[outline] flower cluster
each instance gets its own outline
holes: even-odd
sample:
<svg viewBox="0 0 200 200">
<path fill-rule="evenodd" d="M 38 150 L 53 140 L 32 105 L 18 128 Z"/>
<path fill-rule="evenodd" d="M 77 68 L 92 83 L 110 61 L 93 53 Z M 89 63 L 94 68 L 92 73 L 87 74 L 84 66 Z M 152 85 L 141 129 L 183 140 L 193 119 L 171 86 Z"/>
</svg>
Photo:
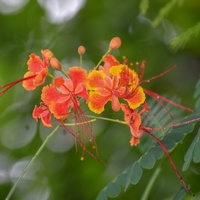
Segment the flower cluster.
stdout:
<svg viewBox="0 0 200 200">
<path fill-rule="evenodd" d="M 0 95 L 2 95 L 9 89 L 17 83 L 22 82 L 22 86 L 27 90 L 33 90 L 39 86 L 44 85 L 46 77 L 48 76 L 52 78 L 52 83 L 44 86 L 43 87 L 41 95 L 41 101 L 39 106 L 35 106 L 32 115 L 35 120 L 41 119 L 43 125 L 49 128 L 52 128 L 51 120 L 52 116 L 56 119 L 63 125 L 65 121 L 72 112 L 74 114 L 75 124 L 73 125 L 81 125 L 84 137 L 82 145 L 85 149 L 85 142 L 87 137 L 94 142 L 94 138 L 91 125 L 87 128 L 90 121 L 81 108 L 80 100 L 84 99 L 90 110 L 96 114 L 100 114 L 104 111 L 106 103 L 111 102 L 112 109 L 116 112 L 122 111 L 124 114 L 124 123 L 128 125 L 132 136 L 130 142 L 132 146 L 138 145 L 143 134 L 141 114 L 149 110 L 146 102 L 146 98 L 145 94 L 151 95 L 154 99 L 158 94 L 142 88 L 141 83 L 145 82 L 143 79 L 145 65 L 145 61 L 142 62 L 140 67 L 141 71 L 140 75 L 132 69 L 132 65 L 128 63 L 127 59 L 124 57 L 122 62 L 118 61 L 114 56 L 110 54 L 111 51 L 117 49 L 121 46 L 121 41 L 119 37 L 114 37 L 110 42 L 108 50 L 97 65 L 88 72 L 82 67 L 82 57 L 86 51 L 84 46 L 78 46 L 78 52 L 80 56 L 80 66 L 72 66 L 67 71 L 64 69 L 59 61 L 50 50 L 46 49 L 41 51 L 42 59 L 36 54 L 32 53 L 27 63 L 28 69 L 23 78 L 0 87 L 2 91 Z M 49 67 L 61 72 L 61 75 L 56 77 L 49 73 Z M 184 108 L 174 102 L 170 101 L 171 104 Z M 159 95 L 159 97 L 166 101 L 169 101 L 163 97 Z M 72 136 L 77 133 L 71 132 Z M 169 70 L 161 74 L 162 75 L 168 72 Z"/>
<path fill-rule="evenodd" d="M 23 87 L 28 91 L 33 90 L 42 85 L 41 100 L 39 106 L 35 106 L 31 115 L 37 122 L 39 118 L 43 125 L 49 128 L 53 127 L 51 120 L 52 117 L 56 119 L 59 124 L 70 134 L 74 137 L 76 143 L 81 145 L 84 153 L 85 151 L 95 158 L 102 161 L 85 147 L 87 140 L 91 141 L 93 146 L 97 151 L 95 139 L 93 133 L 91 122 L 96 119 L 101 118 L 93 116 L 93 120 L 88 119 L 90 116 L 85 114 L 81 107 L 80 101 L 84 100 L 90 110 L 96 114 L 101 114 L 105 109 L 105 105 L 110 102 L 113 112 L 123 112 L 124 116 L 123 124 L 129 125 L 131 136 L 130 142 L 131 146 L 136 146 L 140 143 L 140 139 L 145 132 L 155 139 L 158 142 L 170 161 L 173 168 L 181 182 L 185 187 L 187 191 L 191 191 L 189 187 L 183 180 L 175 166 L 164 144 L 155 136 L 150 131 L 154 128 L 142 126 L 142 121 L 143 113 L 150 110 L 146 102 L 146 95 L 149 95 L 160 103 L 160 100 L 167 102 L 182 109 L 192 112 L 192 110 L 168 99 L 156 93 L 143 88 L 141 84 L 155 79 L 164 75 L 174 68 L 174 66 L 162 73 L 147 80 L 143 80 L 145 65 L 146 61 L 142 61 L 140 68 L 140 73 L 132 68 L 132 64 L 129 64 L 125 56 L 122 62 L 118 61 L 110 52 L 117 49 L 121 46 L 121 41 L 119 37 L 115 37 L 110 41 L 108 51 L 102 57 L 98 64 L 88 72 L 82 66 L 82 57 L 86 51 L 85 46 L 79 46 L 77 50 L 80 57 L 80 66 L 72 66 L 66 71 L 61 63 L 53 54 L 50 50 L 46 49 L 41 51 L 42 59 L 37 55 L 32 53 L 27 63 L 28 69 L 23 78 L 13 82 L 0 86 L 0 97 L 7 91 L 15 85 L 21 82 Z M 69 118 L 71 114 L 75 123 L 69 124 L 75 126 L 73 131 L 66 122 Z M 60 72 L 59 76 L 50 75 L 50 67 Z M 47 76 L 53 79 L 50 84 L 44 85 Z M 82 130 L 81 134 L 77 134 L 78 131 L 77 126 Z M 181 124 L 174 124 L 168 127 L 178 126 Z M 197 117 L 194 121 L 200 120 Z M 193 122 L 192 120 L 184 123 Z M 81 160 L 85 159 L 82 155 Z M 138 69 L 139 64 L 136 65 Z"/>
</svg>

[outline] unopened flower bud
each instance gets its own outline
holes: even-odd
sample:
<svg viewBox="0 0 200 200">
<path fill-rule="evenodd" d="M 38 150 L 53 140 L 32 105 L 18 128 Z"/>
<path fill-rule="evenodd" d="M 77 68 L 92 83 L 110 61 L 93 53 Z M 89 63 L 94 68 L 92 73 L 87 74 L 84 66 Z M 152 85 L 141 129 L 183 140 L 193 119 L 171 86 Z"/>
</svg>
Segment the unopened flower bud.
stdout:
<svg viewBox="0 0 200 200">
<path fill-rule="evenodd" d="M 118 49 L 121 45 L 121 39 L 119 37 L 115 37 L 113 38 L 112 38 L 109 44 L 109 47 L 113 50 Z"/>
<path fill-rule="evenodd" d="M 78 52 L 80 56 L 84 55 L 86 50 L 84 46 L 79 46 L 78 48 Z"/>
<path fill-rule="evenodd" d="M 53 57 L 52 59 L 51 57 L 50 64 L 52 67 L 53 68 L 56 70 L 60 71 L 61 69 L 61 65 L 57 58 Z"/>
</svg>

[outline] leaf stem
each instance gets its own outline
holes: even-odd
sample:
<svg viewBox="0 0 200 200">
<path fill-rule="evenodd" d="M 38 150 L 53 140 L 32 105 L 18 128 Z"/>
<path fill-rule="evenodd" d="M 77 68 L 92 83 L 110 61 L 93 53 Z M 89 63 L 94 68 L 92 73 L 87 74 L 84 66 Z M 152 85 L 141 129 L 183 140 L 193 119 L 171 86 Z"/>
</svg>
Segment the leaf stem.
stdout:
<svg viewBox="0 0 200 200">
<path fill-rule="evenodd" d="M 95 69 L 97 69 L 103 60 L 112 50 L 109 46 L 109 49 L 107 51 L 100 60 L 96 66 Z"/>
<path fill-rule="evenodd" d="M 145 189 L 145 190 L 141 198 L 141 200 L 147 200 L 154 184 L 159 175 L 161 171 L 161 167 L 159 165 L 158 169 L 157 167 L 153 174 Z"/>
<path fill-rule="evenodd" d="M 106 121 L 110 121 L 113 122 L 127 125 L 127 122 L 121 120 L 108 118 L 104 117 L 100 117 L 91 115 L 87 115 L 87 117 L 91 118 L 98 119 Z"/>
<path fill-rule="evenodd" d="M 25 174 L 29 169 L 32 165 L 35 160 L 40 154 L 43 149 L 51 137 L 53 136 L 60 126 L 59 124 L 46 138 L 38 150 L 27 165 L 23 170 L 19 177 L 11 189 L 7 196 L 5 200 L 9 200 L 17 187 L 21 180 Z"/>
</svg>

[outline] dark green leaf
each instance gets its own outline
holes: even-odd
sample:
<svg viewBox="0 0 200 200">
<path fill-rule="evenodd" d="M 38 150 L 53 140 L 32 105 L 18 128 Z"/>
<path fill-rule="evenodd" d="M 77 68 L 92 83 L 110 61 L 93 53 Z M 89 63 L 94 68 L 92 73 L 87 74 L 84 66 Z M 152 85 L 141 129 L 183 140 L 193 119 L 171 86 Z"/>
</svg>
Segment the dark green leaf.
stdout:
<svg viewBox="0 0 200 200">
<path fill-rule="evenodd" d="M 107 192 L 107 196 L 111 197 L 115 197 L 119 195 L 120 193 L 121 187 L 119 186 L 120 185 L 114 182 L 111 182 L 108 186 L 106 192 Z"/>
<path fill-rule="evenodd" d="M 186 191 L 182 186 L 180 189 L 176 194 L 173 199 L 174 200 L 182 200 L 184 196 L 185 196 L 187 192 Z"/>
<path fill-rule="evenodd" d="M 156 161 L 155 157 L 154 156 L 150 154 L 145 154 L 147 155 L 142 156 L 140 160 L 139 159 L 139 164 L 145 169 L 152 169 Z"/>
<path fill-rule="evenodd" d="M 190 164 L 193 158 L 193 161 L 197 163 L 200 162 L 200 148 L 199 150 L 200 142 L 200 128 L 197 134 L 192 143 L 188 149 L 188 150 L 185 155 L 184 159 L 185 161 L 182 169 L 183 171 L 187 170 L 190 165 Z"/>
<path fill-rule="evenodd" d="M 200 141 L 198 136 L 198 140 L 195 145 L 194 150 L 193 160 L 195 163 L 199 163 L 200 161 Z"/>
<path fill-rule="evenodd" d="M 97 197 L 96 200 L 107 200 L 107 196 L 105 192 L 105 191 L 102 190 Z"/>
<path fill-rule="evenodd" d="M 123 186 L 125 186 L 125 190 L 127 189 L 130 184 L 130 183 L 135 184 L 137 184 L 139 181 L 142 175 L 142 171 L 143 171 L 141 167 L 138 162 L 135 162 L 127 171 L 127 176 L 128 174 L 126 182 L 127 183 Z"/>
</svg>

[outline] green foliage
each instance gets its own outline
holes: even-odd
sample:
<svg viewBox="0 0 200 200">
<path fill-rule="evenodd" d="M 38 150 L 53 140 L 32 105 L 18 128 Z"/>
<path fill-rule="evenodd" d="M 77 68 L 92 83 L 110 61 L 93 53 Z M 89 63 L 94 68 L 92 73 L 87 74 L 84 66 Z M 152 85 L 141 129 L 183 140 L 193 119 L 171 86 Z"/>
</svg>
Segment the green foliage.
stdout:
<svg viewBox="0 0 200 200">
<path fill-rule="evenodd" d="M 147 169 L 151 169 L 155 167 L 156 161 L 162 159 L 164 155 L 164 153 L 162 149 L 157 142 L 156 144 L 151 146 L 146 153 L 120 174 L 99 193 L 97 200 L 107 199 L 109 197 L 113 198 L 119 195 L 124 189 L 125 192 L 131 184 L 135 185 L 139 183 L 140 179 L 142 178 L 143 170 Z M 183 141 L 187 134 L 192 132 L 194 128 L 194 123 L 189 123 L 181 125 L 182 122 L 188 121 L 196 119 L 200 117 L 200 113 L 194 113 L 179 120 L 180 126 L 175 127 L 169 131 L 169 133 L 165 131 L 165 135 L 162 140 L 162 142 L 165 146 L 169 152 L 174 151 L 178 145 Z M 185 162 L 182 170 L 187 170 L 193 158 L 193 162 L 200 163 L 200 129 L 187 152 L 185 156 Z M 161 112 L 157 112 L 158 108 L 156 107 L 160 107 L 160 104 L 154 105 L 152 101 L 149 104 L 152 108 L 151 112 L 153 113 L 150 117 L 151 125 L 159 127 L 163 127 L 167 125 L 169 121 L 165 117 L 166 113 L 166 108 L 170 112 L 171 106 L 169 108 L 165 107 L 165 109 L 162 109 Z M 174 197 L 174 200 L 182 199 L 182 198 L 187 193 L 181 188 Z M 198 82 L 196 87 L 195 96 L 196 98 L 200 94 L 198 85 L 199 86 L 200 82 Z M 163 119 L 161 118 L 165 118 L 164 122 L 162 120 L 160 125 L 158 119 Z M 150 191 L 146 190 L 147 196 Z M 155 169 L 159 169 L 158 165 Z M 149 142 L 147 145 L 151 145 Z M 146 188 L 152 187 L 152 185 Z M 179 111 L 177 108 L 175 110 Z M 154 177 L 152 175 L 152 180 Z M 147 197 L 145 196 L 145 200 Z"/>
<path fill-rule="evenodd" d="M 148 89 L 172 95 L 177 93 L 186 105 L 193 107 L 194 101 L 191 97 L 193 93 L 193 87 L 199 76 L 199 57 L 200 48 L 197 34 L 199 34 L 199 2 L 178 0 L 164 1 L 151 1 L 147 0 L 135 1 L 128 0 L 123 3 L 119 0 L 113 1 L 99 1 L 87 0 L 82 8 L 71 20 L 58 24 L 52 24 L 49 20 L 45 9 L 38 4 L 39 1 L 28 1 L 24 8 L 13 13 L 0 15 L 0 21 L 2 29 L 0 35 L 0 85 L 21 78 L 27 69 L 26 63 L 30 52 L 39 53 L 41 49 L 50 48 L 66 67 L 78 64 L 77 48 L 80 44 L 86 46 L 86 53 L 83 58 L 83 66 L 90 70 L 96 63 L 104 52 L 110 39 L 114 36 L 119 36 L 122 40 L 122 47 L 113 53 L 120 59 L 124 54 L 132 62 L 139 62 L 143 59 L 147 60 L 148 65 L 145 71 L 145 77 L 150 77 L 159 73 L 170 66 L 176 64 L 177 68 L 168 76 L 147 84 Z M 168 163 L 168 159 L 164 159 L 164 152 L 148 134 L 144 135 L 139 146 L 135 148 L 129 147 L 130 132 L 128 127 L 111 122 L 98 120 L 93 124 L 99 151 L 99 155 L 109 167 L 105 167 L 100 163 L 87 155 L 84 162 L 80 162 L 81 150 L 76 154 L 74 148 L 65 152 L 57 152 L 44 148 L 38 160 L 37 171 L 37 176 L 30 180 L 25 177 L 13 195 L 13 200 L 36 199 L 64 200 L 69 199 L 95 199 L 99 192 L 98 198 L 104 200 L 110 197 L 118 199 L 132 199 L 136 193 L 144 198 L 155 199 L 156 192 L 159 192 L 159 200 L 175 193 L 174 200 L 183 199 L 186 193 L 182 187 L 177 193 L 172 189 L 180 183 L 173 180 L 177 178 L 171 168 L 170 174 L 164 167 L 163 162 Z M 1 98 L 0 107 L 1 111 L 0 122 L 0 168 L 1 172 L 0 191 L 0 199 L 5 199 L 16 177 L 10 174 L 22 160 L 32 157 L 41 145 L 43 136 L 50 134 L 35 126 L 37 125 L 31 117 L 32 108 L 40 102 L 40 89 L 34 92 L 19 92 L 20 84 L 7 92 Z M 188 134 L 193 128 L 192 122 L 179 127 L 153 132 L 166 145 L 179 169 L 182 164 L 185 171 L 183 176 L 193 189 L 197 184 L 195 200 L 200 198 L 198 166 L 199 160 L 199 133 Z M 150 103 L 152 109 L 150 115 L 146 117 L 145 126 L 162 127 L 172 120 L 164 109 L 160 110 L 159 103 Z M 183 121 L 199 117 L 200 107 L 200 80 L 195 91 L 196 103 L 195 108 L 196 112 L 187 118 L 182 118 L 178 109 L 170 110 L 177 124 L 176 118 Z M 123 119 L 116 114 L 106 109 L 104 116 Z M 40 188 L 40 190 L 34 189 L 34 185 L 44 185 L 46 189 Z M 11 149 L 12 144 L 24 144 L 27 140 L 26 146 L 22 145 Z M 173 33 L 167 42 L 165 38 L 168 33 Z M 13 143 L 5 145 L 5 138 Z M 48 147 L 53 146 L 55 142 L 52 140 Z M 56 137 L 63 134 L 62 130 Z M 160 184 L 164 179 L 165 185 Z M 165 26 L 166 21 L 170 26 Z M 179 51 L 181 47 L 185 51 Z M 105 186 L 104 190 L 98 192 Z M 60 8 L 64 8 L 61 3 Z"/>
<path fill-rule="evenodd" d="M 101 196 L 113 197 L 112 195 L 110 196 L 110 191 L 114 192 L 111 194 L 115 194 L 115 195 L 119 193 L 119 188 L 123 189 L 121 190 L 126 190 L 130 184 L 134 184 L 134 185 L 138 183 L 142 177 L 143 170 L 148 169 L 152 169 L 155 165 L 156 161 L 160 159 L 164 156 L 164 153 L 159 145 L 160 144 L 155 144 L 143 155 L 141 156 L 139 160 L 133 163 L 133 165 L 129 167 L 115 179 L 99 193 L 98 198 L 96 199 L 101 200 Z M 193 124 L 190 123 L 179 127 L 174 127 L 171 132 L 164 137 L 162 141 L 169 151 L 171 151 L 175 149 L 180 142 L 182 142 L 186 135 L 192 131 L 194 127 Z M 198 116 L 196 114 L 192 114 L 189 118 L 183 118 L 182 120 L 194 119 Z M 116 194 L 114 191 L 117 191 Z"/>
<path fill-rule="evenodd" d="M 185 153 L 184 162 L 185 160 L 182 170 L 184 171 L 188 169 L 191 164 L 192 160 L 195 163 L 200 163 L 200 129 L 199 129 L 196 135 L 191 143 L 190 147 L 188 149 L 186 155 Z M 196 103 L 195 108 L 197 108 L 197 110 L 195 111 L 199 112 L 199 108 L 200 94 L 200 80 L 199 80 L 196 85 L 196 89 L 194 94 L 194 98 L 196 98 Z"/>
<path fill-rule="evenodd" d="M 183 5 L 181 4 L 185 1 L 183 0 L 172 0 L 168 2 L 164 7 L 159 10 L 159 13 L 153 21 L 152 23 L 153 27 L 157 27 L 161 22 L 164 18 L 165 17 L 169 14 L 169 12 L 173 9 L 175 5 L 180 4 L 178 5 Z"/>
<path fill-rule="evenodd" d="M 139 8 L 140 6 L 140 13 L 142 14 L 146 14 L 147 11 L 149 7 L 149 0 L 141 0 L 140 4 Z"/>
<path fill-rule="evenodd" d="M 195 37 L 197 37 L 200 32 L 200 23 L 197 23 L 196 25 L 190 28 L 176 37 L 172 39 L 169 43 L 169 45 L 173 50 L 177 51 L 177 50 L 185 47 L 189 42 L 191 40 Z"/>
</svg>

